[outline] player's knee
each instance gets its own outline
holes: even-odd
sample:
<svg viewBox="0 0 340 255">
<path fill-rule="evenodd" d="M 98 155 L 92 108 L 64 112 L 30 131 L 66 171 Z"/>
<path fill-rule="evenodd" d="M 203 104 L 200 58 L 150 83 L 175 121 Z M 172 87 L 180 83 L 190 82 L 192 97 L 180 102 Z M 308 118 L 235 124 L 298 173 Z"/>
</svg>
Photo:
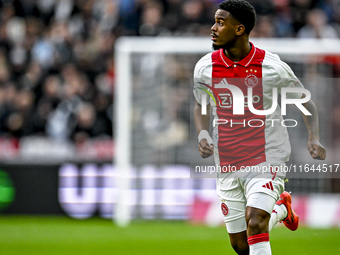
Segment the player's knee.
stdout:
<svg viewBox="0 0 340 255">
<path fill-rule="evenodd" d="M 247 225 L 247 234 L 248 236 L 256 234 L 268 232 L 268 225 L 270 217 L 270 214 L 263 210 L 258 209 L 254 208 L 248 208 L 247 211 L 246 215 Z"/>
<path fill-rule="evenodd" d="M 261 217 L 253 217 L 248 220 L 247 230 L 248 236 L 251 235 L 267 232 L 268 232 L 268 220 Z"/>
</svg>

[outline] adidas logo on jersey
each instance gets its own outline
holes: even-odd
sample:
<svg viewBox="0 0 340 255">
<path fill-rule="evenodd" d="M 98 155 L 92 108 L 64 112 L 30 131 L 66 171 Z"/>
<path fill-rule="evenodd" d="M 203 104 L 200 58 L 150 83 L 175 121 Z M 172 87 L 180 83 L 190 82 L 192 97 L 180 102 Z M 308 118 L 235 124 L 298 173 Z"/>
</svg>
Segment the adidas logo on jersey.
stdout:
<svg viewBox="0 0 340 255">
<path fill-rule="evenodd" d="M 271 181 L 269 182 L 264 185 L 262 185 L 262 187 L 267 188 L 273 191 L 274 190 L 272 182 Z"/>
<path fill-rule="evenodd" d="M 227 88 L 229 87 L 225 85 L 229 85 L 226 79 L 225 78 L 221 81 L 219 82 L 221 83 L 215 84 L 215 88 Z"/>
</svg>

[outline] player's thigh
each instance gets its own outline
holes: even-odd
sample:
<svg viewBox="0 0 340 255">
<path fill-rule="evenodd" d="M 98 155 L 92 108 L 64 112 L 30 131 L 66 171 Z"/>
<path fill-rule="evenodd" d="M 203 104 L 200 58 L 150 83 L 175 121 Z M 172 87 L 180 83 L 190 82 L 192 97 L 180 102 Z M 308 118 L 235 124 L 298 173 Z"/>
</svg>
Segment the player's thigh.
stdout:
<svg viewBox="0 0 340 255">
<path fill-rule="evenodd" d="M 246 183 L 245 188 L 245 195 L 247 199 L 246 207 L 251 207 L 263 210 L 271 214 L 274 206 L 280 195 L 284 190 L 284 180 L 280 177 L 276 177 L 274 180 L 269 178 L 253 178 Z"/>
<path fill-rule="evenodd" d="M 245 216 L 246 212 L 246 202 L 241 202 L 243 203 L 233 201 L 229 201 L 221 200 L 221 209 L 224 217 L 224 221 L 226 226 L 226 228 L 229 234 L 237 233 L 245 231 L 247 228 L 246 220 Z"/>
<path fill-rule="evenodd" d="M 221 209 L 224 219 L 228 233 L 232 234 L 242 232 L 246 230 L 246 222 L 245 218 L 246 206 L 246 199 L 243 188 L 238 179 L 228 178 L 223 181 L 222 186 L 218 180 L 217 187 L 217 192 L 220 199 L 220 203 Z"/>
</svg>

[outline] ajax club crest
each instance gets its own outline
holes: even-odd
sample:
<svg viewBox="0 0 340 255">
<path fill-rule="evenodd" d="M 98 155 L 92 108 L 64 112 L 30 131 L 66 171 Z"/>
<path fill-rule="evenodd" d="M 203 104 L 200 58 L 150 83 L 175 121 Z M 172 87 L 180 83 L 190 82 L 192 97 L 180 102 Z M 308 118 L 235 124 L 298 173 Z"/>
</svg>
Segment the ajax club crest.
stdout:
<svg viewBox="0 0 340 255">
<path fill-rule="evenodd" d="M 247 86 L 247 87 L 251 88 L 255 87 L 258 83 L 258 78 L 253 74 L 249 74 L 245 79 L 245 83 Z"/>
</svg>

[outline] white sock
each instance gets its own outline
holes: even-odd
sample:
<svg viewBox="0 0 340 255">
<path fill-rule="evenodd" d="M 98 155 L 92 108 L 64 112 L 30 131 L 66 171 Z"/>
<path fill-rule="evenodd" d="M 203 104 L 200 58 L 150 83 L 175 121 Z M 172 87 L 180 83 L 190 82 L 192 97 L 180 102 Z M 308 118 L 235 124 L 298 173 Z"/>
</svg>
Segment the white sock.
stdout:
<svg viewBox="0 0 340 255">
<path fill-rule="evenodd" d="M 287 216 L 287 211 L 286 207 L 282 204 L 283 205 L 279 205 L 275 204 L 273 211 L 271 215 L 271 217 L 269 221 L 269 231 L 271 231 L 271 230 L 277 223 L 278 222 L 286 218 Z"/>
<path fill-rule="evenodd" d="M 271 249 L 269 241 L 269 234 L 267 233 L 262 233 L 264 234 L 259 234 L 248 237 L 249 251 L 249 255 L 271 255 Z"/>
<path fill-rule="evenodd" d="M 249 251 L 250 251 L 249 255 L 271 255 L 271 249 L 269 241 L 267 242 L 262 242 L 254 244 L 249 246 Z"/>
</svg>

